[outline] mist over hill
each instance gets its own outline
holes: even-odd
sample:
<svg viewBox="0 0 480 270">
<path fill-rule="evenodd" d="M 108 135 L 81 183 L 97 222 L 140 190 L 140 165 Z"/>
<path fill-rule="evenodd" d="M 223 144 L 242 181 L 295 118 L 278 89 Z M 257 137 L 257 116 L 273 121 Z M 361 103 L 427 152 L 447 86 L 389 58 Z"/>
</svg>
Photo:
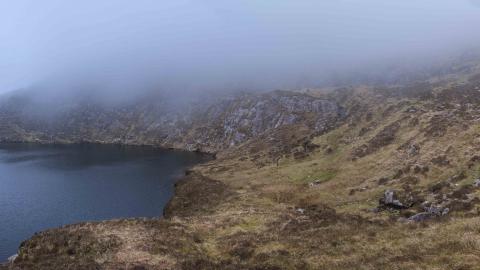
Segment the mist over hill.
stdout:
<svg viewBox="0 0 480 270">
<path fill-rule="evenodd" d="M 201 2 L 185 0 L 160 3 L 151 0 L 131 1 L 84 1 L 70 4 L 55 0 L 44 1 L 19 0 L 14 3 L 2 3 L 0 7 L 0 52 L 1 66 L 0 93 L 22 88 L 51 89 L 58 91 L 86 91 L 84 85 L 96 86 L 90 92 L 100 92 L 111 99 L 134 97 L 146 91 L 173 91 L 187 95 L 192 92 L 212 91 L 216 92 L 246 90 L 298 89 L 348 81 L 357 82 L 366 81 L 358 77 L 366 77 L 375 82 L 393 82 L 403 77 L 412 77 L 416 69 L 424 70 L 448 57 L 455 57 L 479 42 L 479 35 L 474 26 L 480 23 L 480 9 L 475 1 L 428 0 L 393 2 L 375 0 L 361 1 L 308 1 L 294 2 L 284 0 L 272 2 L 244 1 L 237 3 L 211 0 Z"/>
</svg>

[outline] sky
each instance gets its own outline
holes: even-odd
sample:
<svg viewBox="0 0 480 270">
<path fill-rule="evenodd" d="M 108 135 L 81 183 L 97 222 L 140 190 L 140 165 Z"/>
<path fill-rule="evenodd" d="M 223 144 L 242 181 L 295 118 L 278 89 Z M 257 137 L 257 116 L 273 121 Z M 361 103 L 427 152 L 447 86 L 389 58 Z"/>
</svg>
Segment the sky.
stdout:
<svg viewBox="0 0 480 270">
<path fill-rule="evenodd" d="M 176 89 L 293 88 L 313 82 L 332 69 L 340 70 L 389 59 L 434 54 L 476 45 L 480 40 L 480 0 L 248 0 L 236 1 L 214 0 L 89 0 L 75 1 L 53 0 L 0 0 L 0 93 L 30 86 L 46 81 L 101 82 L 106 88 L 136 90 L 143 84 Z"/>
</svg>

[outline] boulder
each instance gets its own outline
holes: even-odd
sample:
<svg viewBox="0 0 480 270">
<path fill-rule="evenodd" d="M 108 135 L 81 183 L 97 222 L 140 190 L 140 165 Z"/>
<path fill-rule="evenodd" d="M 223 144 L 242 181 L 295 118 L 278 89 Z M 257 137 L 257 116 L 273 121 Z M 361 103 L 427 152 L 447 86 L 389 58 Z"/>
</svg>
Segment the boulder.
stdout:
<svg viewBox="0 0 480 270">
<path fill-rule="evenodd" d="M 395 191 L 391 190 L 386 190 L 384 193 L 383 197 L 379 200 L 379 204 L 384 207 L 396 209 L 405 209 L 409 207 L 407 206 L 400 201 L 397 197 L 397 195 Z"/>
<path fill-rule="evenodd" d="M 432 218 L 432 214 L 431 214 L 427 212 L 420 212 L 422 213 L 418 213 L 408 218 L 409 221 L 420 222 L 427 220 L 431 218 Z"/>
<path fill-rule="evenodd" d="M 305 209 L 303 208 L 298 208 L 297 207 L 296 212 L 303 215 L 305 213 Z"/>
<path fill-rule="evenodd" d="M 411 156 L 415 156 L 419 154 L 420 148 L 418 145 L 414 144 L 412 144 L 412 146 L 411 144 L 407 150 L 408 155 Z"/>
<path fill-rule="evenodd" d="M 425 207 L 424 212 L 418 213 L 408 218 L 409 221 L 420 222 L 425 221 L 429 219 L 435 218 L 447 215 L 449 212 L 449 208 L 444 208 L 436 206 L 428 206 L 430 207 Z"/>
<path fill-rule="evenodd" d="M 430 206 L 425 208 L 425 212 L 430 213 L 430 214 L 439 216 L 442 215 L 443 211 L 443 208 L 434 206 Z"/>
<path fill-rule="evenodd" d="M 312 188 L 317 186 L 321 184 L 323 182 L 320 180 L 314 180 L 314 181 L 309 183 L 309 187 L 313 187 Z"/>
<path fill-rule="evenodd" d="M 473 184 L 473 186 L 478 188 L 479 186 L 480 188 L 480 178 L 478 179 L 476 179 Z"/>
</svg>

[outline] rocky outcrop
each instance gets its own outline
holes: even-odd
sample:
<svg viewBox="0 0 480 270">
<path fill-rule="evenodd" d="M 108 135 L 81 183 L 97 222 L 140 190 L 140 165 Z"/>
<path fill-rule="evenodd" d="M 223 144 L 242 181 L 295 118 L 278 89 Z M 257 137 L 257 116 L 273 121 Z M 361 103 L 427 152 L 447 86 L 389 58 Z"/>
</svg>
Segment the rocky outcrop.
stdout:
<svg viewBox="0 0 480 270">
<path fill-rule="evenodd" d="M 384 208 L 401 209 L 405 209 L 411 206 L 410 205 L 409 203 L 401 202 L 396 191 L 392 190 L 386 190 L 384 193 L 383 197 L 379 200 L 379 205 Z"/>
<path fill-rule="evenodd" d="M 0 141 L 22 141 L 52 143 L 92 142 L 101 143 L 116 143 L 142 145 L 153 145 L 190 150 L 192 151 L 217 152 L 222 149 L 242 144 L 250 139 L 288 125 L 303 124 L 316 133 L 323 133 L 336 124 L 344 115 L 343 109 L 334 102 L 295 92 L 277 91 L 263 94 L 244 94 L 215 101 L 203 102 L 175 106 L 158 98 L 141 99 L 127 104 L 107 105 L 89 100 L 81 99 L 68 105 L 56 104 L 57 108 L 46 113 L 44 108 L 31 99 L 8 98 L 0 106 Z"/>
<path fill-rule="evenodd" d="M 449 208 L 445 208 L 434 206 L 430 206 L 423 209 L 426 211 L 418 213 L 408 218 L 408 220 L 418 222 L 420 222 L 435 218 L 436 218 L 447 215 L 449 212 Z"/>
</svg>

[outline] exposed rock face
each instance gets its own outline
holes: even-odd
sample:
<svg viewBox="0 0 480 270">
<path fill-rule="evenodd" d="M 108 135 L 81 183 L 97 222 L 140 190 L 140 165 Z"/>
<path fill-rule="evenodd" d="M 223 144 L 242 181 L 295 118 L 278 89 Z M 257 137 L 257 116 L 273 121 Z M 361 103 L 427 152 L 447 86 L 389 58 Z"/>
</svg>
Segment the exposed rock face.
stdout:
<svg viewBox="0 0 480 270">
<path fill-rule="evenodd" d="M 277 91 L 264 94 L 246 94 L 214 102 L 193 104 L 173 107 L 160 99 L 143 99 L 130 104 L 112 106 L 79 99 L 77 103 L 65 105 L 60 104 L 46 117 L 41 107 L 31 100 L 12 97 L 2 103 L 0 107 L 0 141 L 10 141 L 63 142 L 89 142 L 135 144 L 144 144 L 211 152 L 216 152 L 227 147 L 239 145 L 259 135 L 264 134 L 286 125 L 304 124 L 316 133 L 324 132 L 334 125 L 344 116 L 343 110 L 334 102 L 298 93 L 283 91 Z"/>
</svg>

